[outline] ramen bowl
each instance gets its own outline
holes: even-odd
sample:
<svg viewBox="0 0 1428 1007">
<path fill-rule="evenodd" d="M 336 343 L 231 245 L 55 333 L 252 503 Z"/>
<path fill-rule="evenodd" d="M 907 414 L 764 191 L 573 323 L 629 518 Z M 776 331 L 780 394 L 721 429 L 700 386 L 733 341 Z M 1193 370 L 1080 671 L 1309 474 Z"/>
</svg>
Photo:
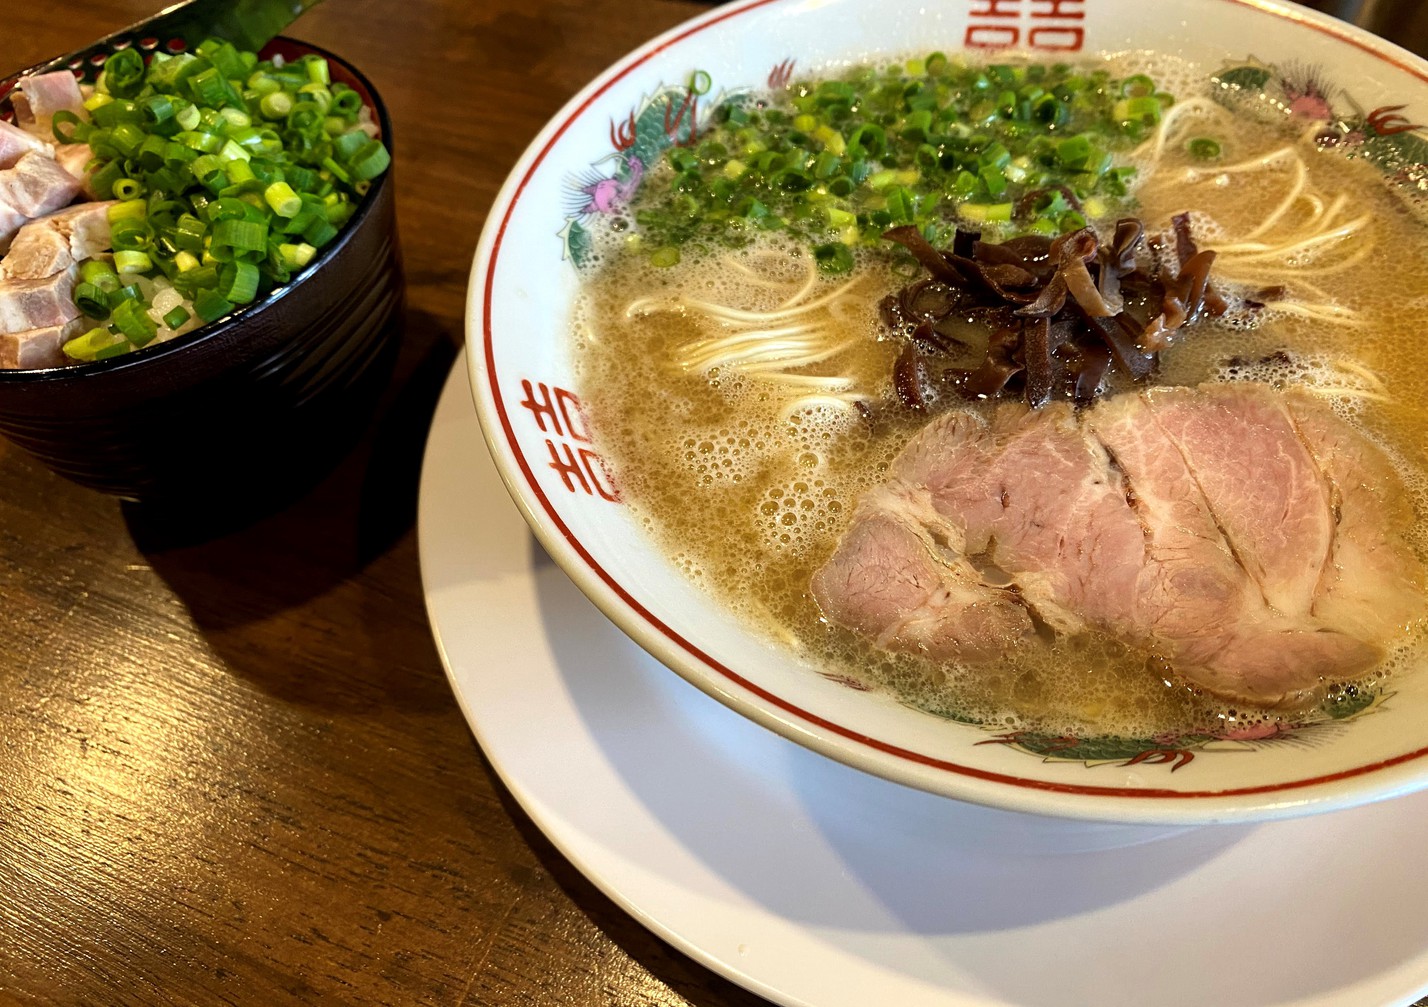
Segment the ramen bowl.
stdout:
<svg viewBox="0 0 1428 1007">
<path fill-rule="evenodd" d="M 513 496 L 542 545 L 604 613 L 666 666 L 740 713 L 812 750 L 878 776 L 945 796 L 1023 812 L 1084 819 L 1168 825 L 1260 820 L 1331 810 L 1405 793 L 1428 783 L 1428 673 L 1403 673 L 1330 714 L 1148 737 L 1052 734 L 956 721 L 812 663 L 736 617 L 659 549 L 624 500 L 602 457 L 602 438 L 581 409 L 571 322 L 594 217 L 628 196 L 629 173 L 617 169 L 631 151 L 659 154 L 695 100 L 692 76 L 699 70 L 700 94 L 779 85 L 796 72 L 831 71 L 865 59 L 939 51 L 994 62 L 1010 51 L 1051 63 L 1141 50 L 1177 54 L 1213 72 L 1232 66 L 1290 114 L 1330 127 L 1367 118 L 1403 144 L 1428 112 L 1428 66 L 1404 51 L 1332 19 L 1284 4 L 1238 0 L 1180 0 L 1148 5 L 1128 0 L 929 5 L 918 0 L 749 0 L 715 10 L 652 41 L 614 65 L 571 101 L 530 145 L 495 202 L 477 250 L 470 282 L 467 331 L 472 387 L 488 445 Z"/>
<path fill-rule="evenodd" d="M 396 230 L 395 185 L 390 170 L 378 177 L 340 232 L 300 274 L 263 297 L 205 326 L 127 355 L 61 367 L 0 371 L 0 433 L 62 476 L 87 487 L 131 500 L 215 507 L 300 486 L 331 463 L 365 425 L 394 365 L 404 285 Z M 390 147 L 392 124 L 378 92 L 358 70 L 329 52 L 295 39 L 277 38 L 262 53 L 294 60 L 309 52 L 327 58 L 333 77 L 360 92 Z"/>
</svg>

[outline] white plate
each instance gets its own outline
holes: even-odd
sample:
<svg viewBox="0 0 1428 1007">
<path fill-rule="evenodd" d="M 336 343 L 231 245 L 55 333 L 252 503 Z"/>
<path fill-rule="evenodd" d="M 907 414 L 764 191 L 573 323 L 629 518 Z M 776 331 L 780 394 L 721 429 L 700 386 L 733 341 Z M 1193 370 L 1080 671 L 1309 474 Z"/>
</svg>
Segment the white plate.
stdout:
<svg viewBox="0 0 1428 1007">
<path fill-rule="evenodd" d="M 1180 831 L 1044 819 L 965 804 L 876 779 L 797 746 L 731 711 L 663 668 L 602 616 L 536 545 L 488 459 L 469 394 L 466 367 L 457 363 L 435 418 L 426 452 L 419 511 L 420 552 L 429 615 L 456 694 L 483 750 L 528 814 L 575 866 L 645 926 L 726 977 L 781 1004 L 817 1007 L 1072 1007 L 1309 1007 L 1373 1007 L 1408 1003 L 1428 990 L 1428 884 L 1422 837 L 1428 794 L 1291 821 Z"/>
</svg>

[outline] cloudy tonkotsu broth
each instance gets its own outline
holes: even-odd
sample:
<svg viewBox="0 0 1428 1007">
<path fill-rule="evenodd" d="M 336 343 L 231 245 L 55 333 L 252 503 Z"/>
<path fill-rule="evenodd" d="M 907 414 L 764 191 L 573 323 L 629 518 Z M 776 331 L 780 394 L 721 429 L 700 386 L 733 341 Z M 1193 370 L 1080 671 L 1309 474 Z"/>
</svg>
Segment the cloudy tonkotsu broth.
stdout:
<svg viewBox="0 0 1428 1007">
<path fill-rule="evenodd" d="M 767 312 L 797 296 L 808 275 L 809 256 L 787 237 L 770 237 L 742 249 L 688 256 L 675 268 L 658 268 L 611 245 L 585 291 L 573 325 L 583 401 L 625 498 L 678 568 L 815 668 L 884 685 L 911 702 L 960 717 L 1035 729 L 1148 735 L 1274 714 L 1235 708 L 1172 683 L 1158 658 L 1093 633 L 1020 649 L 999 663 L 964 667 L 885 652 L 824 621 L 808 589 L 813 572 L 827 560 L 860 495 L 884 478 L 888 463 L 928 418 L 911 412 L 871 430 L 857 412 L 816 397 L 850 387 L 886 394 L 898 348 L 878 318 L 877 300 L 907 282 L 881 253 L 863 252 L 852 274 L 820 278 L 799 304 L 837 295 L 809 315 L 839 352 L 799 369 L 799 373 L 847 376 L 849 385 L 810 390 L 802 409 L 786 389 L 724 368 L 700 370 L 710 341 L 730 329 L 694 310 L 638 310 L 677 297 Z M 1175 67 L 1184 118 L 1176 138 L 1212 129 L 1224 147 L 1215 167 L 1193 159 L 1180 142 L 1140 147 L 1136 213 L 1150 230 L 1165 227 L 1174 213 L 1192 209 L 1197 239 L 1227 248 L 1211 276 L 1231 295 L 1289 283 L 1281 309 L 1265 310 L 1253 323 L 1203 321 L 1161 356 L 1159 383 L 1180 385 L 1245 378 L 1339 390 L 1327 399 L 1400 460 L 1417 505 L 1424 499 L 1423 418 L 1428 407 L 1428 354 L 1419 319 L 1428 301 L 1428 257 L 1422 222 L 1370 166 L 1304 143 L 1301 124 L 1269 129 L 1261 119 L 1235 119 L 1209 103 L 1188 102 L 1204 74 Z M 1349 234 L 1285 253 L 1288 263 L 1233 251 L 1250 234 L 1262 245 L 1291 234 L 1310 216 L 1316 197 Z M 1310 195 L 1266 229 L 1266 219 L 1289 193 L 1302 163 Z M 1416 645 L 1406 640 L 1370 681 L 1404 663 Z M 1259 170 L 1216 171 L 1268 156 Z M 1413 548 L 1424 555 L 1424 536 L 1415 531 Z M 1297 268 L 1300 286 L 1286 279 Z"/>
</svg>

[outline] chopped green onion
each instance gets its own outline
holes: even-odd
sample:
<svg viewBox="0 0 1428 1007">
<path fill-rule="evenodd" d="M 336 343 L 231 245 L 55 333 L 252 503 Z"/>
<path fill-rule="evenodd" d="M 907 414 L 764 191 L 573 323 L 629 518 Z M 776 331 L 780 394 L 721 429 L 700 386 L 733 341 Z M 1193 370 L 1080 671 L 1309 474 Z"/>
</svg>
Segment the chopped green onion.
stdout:
<svg viewBox="0 0 1428 1007">
<path fill-rule="evenodd" d="M 263 96 L 259 104 L 260 113 L 266 118 L 272 120 L 280 120 L 285 119 L 292 109 L 294 102 L 292 96 L 280 90 Z"/>
<path fill-rule="evenodd" d="M 153 264 L 148 254 L 142 251 L 121 251 L 115 252 L 114 257 L 115 266 L 120 274 L 131 273 L 129 274 L 144 273 L 153 268 Z"/>
<path fill-rule="evenodd" d="M 326 59 L 314 54 L 304 59 L 310 82 L 320 85 L 328 85 L 331 81 L 329 67 Z"/>
<path fill-rule="evenodd" d="M 201 264 L 193 268 L 179 273 L 174 279 L 175 289 L 191 294 L 201 289 L 217 287 L 219 280 L 218 270 L 212 264 Z"/>
<path fill-rule="evenodd" d="M 99 358 L 99 354 L 106 349 L 119 345 L 128 348 L 128 340 L 122 334 L 114 333 L 105 327 L 96 327 L 75 338 L 68 341 L 62 347 L 63 352 L 72 358 L 82 361 L 92 361 Z"/>
<path fill-rule="evenodd" d="M 124 165 L 122 159 L 116 159 L 98 167 L 90 178 L 90 184 L 98 195 L 104 198 L 112 198 L 114 184 L 124 177 Z"/>
<path fill-rule="evenodd" d="M 1001 169 L 992 166 L 982 167 L 979 175 L 991 197 L 999 197 L 1006 191 L 1008 184 L 1006 175 Z"/>
<path fill-rule="evenodd" d="M 264 192 L 265 201 L 279 217 L 290 218 L 296 216 L 303 206 L 302 200 L 289 184 L 283 180 L 272 184 Z"/>
<path fill-rule="evenodd" d="M 279 253 L 286 267 L 294 271 L 300 269 L 308 264 L 316 253 L 316 249 L 311 245 L 304 243 L 293 244 L 289 243 L 279 244 Z"/>
<path fill-rule="evenodd" d="M 141 299 L 141 294 L 138 285 L 133 282 L 109 292 L 108 297 L 110 308 L 114 308 L 126 301 Z"/>
<path fill-rule="evenodd" d="M 1062 166 L 1075 170 L 1083 168 L 1091 159 L 1093 152 L 1093 148 L 1089 140 L 1083 135 L 1077 135 L 1061 141 L 1056 145 L 1056 155 L 1059 162 Z"/>
<path fill-rule="evenodd" d="M 134 178 L 124 177 L 115 181 L 111 188 L 114 198 L 121 200 L 133 200 L 144 194 L 144 185 Z"/>
<path fill-rule="evenodd" d="M 308 227 L 301 232 L 305 242 L 320 248 L 330 242 L 337 235 L 337 227 L 329 221 L 323 218 L 317 218 Z"/>
<path fill-rule="evenodd" d="M 226 247 L 244 251 L 256 251 L 266 248 L 268 230 L 266 224 L 250 220 L 235 218 L 219 220 L 214 226 L 212 232 L 213 245 Z"/>
<path fill-rule="evenodd" d="M 1163 109 L 1162 103 L 1152 94 L 1122 99 L 1115 104 L 1113 114 L 1117 120 L 1126 123 L 1149 125 L 1157 124 L 1160 120 Z"/>
<path fill-rule="evenodd" d="M 199 318 L 205 322 L 212 322 L 232 311 L 234 307 L 232 303 L 214 291 L 207 289 L 200 289 L 194 297 L 194 309 Z"/>
<path fill-rule="evenodd" d="M 202 118 L 201 111 L 198 106 L 191 103 L 186 103 L 175 113 L 175 120 L 181 129 L 187 131 L 193 131 L 201 124 Z"/>
<path fill-rule="evenodd" d="M 254 263 L 243 261 L 236 261 L 226 265 L 220 273 L 219 292 L 223 297 L 235 304 L 246 304 L 251 302 L 256 295 L 259 282 L 259 269 Z"/>
<path fill-rule="evenodd" d="M 839 274 L 848 272 L 852 268 L 853 262 L 852 253 L 848 246 L 840 242 L 832 242 L 816 246 L 813 250 L 814 259 L 819 269 L 823 272 L 829 274 Z"/>
<path fill-rule="evenodd" d="M 83 315 L 100 320 L 108 318 L 110 313 L 106 292 L 96 284 L 85 282 L 75 285 L 73 300 Z"/>
<path fill-rule="evenodd" d="M 93 130 L 92 126 L 84 121 L 74 112 L 68 109 L 60 109 L 55 112 L 52 118 L 51 131 L 59 143 L 66 144 L 84 142 Z"/>
<path fill-rule="evenodd" d="M 339 90 L 334 89 L 333 102 L 328 110 L 349 119 L 355 118 L 362 107 L 362 100 L 360 94 L 350 89 Z"/>
<path fill-rule="evenodd" d="M 1189 140 L 1186 146 L 1190 155 L 1198 160 L 1208 161 L 1218 159 L 1221 154 L 1221 145 L 1213 138 L 1200 137 Z"/>
<path fill-rule="evenodd" d="M 331 157 L 323 158 L 321 163 L 323 167 L 344 184 L 351 184 L 352 179 L 348 172 Z"/>
<path fill-rule="evenodd" d="M 82 282 L 106 288 L 106 285 L 117 285 L 117 278 L 111 265 L 103 259 L 92 259 L 84 261 L 80 267 L 80 278 Z"/>
<path fill-rule="evenodd" d="M 136 347 L 141 347 L 151 341 L 157 333 L 158 325 L 149 315 L 143 302 L 138 300 L 124 301 L 114 309 L 112 321 L 115 328 Z"/>
<path fill-rule="evenodd" d="M 221 108 L 237 98 L 228 82 L 216 68 L 211 67 L 188 78 L 188 84 L 195 103 L 212 108 Z"/>
<path fill-rule="evenodd" d="M 243 187 L 247 183 L 256 181 L 257 177 L 251 165 L 245 160 L 236 159 L 227 163 L 223 169 L 230 187 Z"/>
<path fill-rule="evenodd" d="M 97 359 L 128 352 L 152 340 L 159 320 L 137 283 L 140 277 L 166 277 L 194 308 L 171 308 L 162 319 L 169 329 L 186 324 L 194 314 L 209 322 L 250 301 L 311 263 L 320 248 L 333 240 L 375 178 L 390 168 L 390 153 L 357 122 L 364 105 L 360 93 L 332 80 L 328 61 L 313 55 L 282 68 L 218 39 L 206 39 L 188 52 L 148 56 L 131 48 L 110 55 L 83 110 L 56 114 L 52 127 L 57 142 L 91 145 L 90 183 L 99 197 L 117 200 L 108 213 L 114 259 L 83 262 L 72 297 L 84 315 L 109 322 L 65 345 L 76 359 Z"/>
<path fill-rule="evenodd" d="M 105 61 L 98 85 L 103 92 L 118 98 L 131 98 L 138 93 L 142 85 L 145 69 L 143 57 L 138 51 L 132 48 L 125 48 L 113 54 Z"/>
<path fill-rule="evenodd" d="M 1138 74 L 1126 78 L 1122 83 L 1120 89 L 1121 97 L 1132 98 L 1154 94 L 1156 89 L 1153 79 L 1143 74 Z"/>
<path fill-rule="evenodd" d="M 1012 203 L 987 204 L 963 203 L 958 207 L 958 211 L 961 216 L 970 221 L 980 223 L 1006 222 L 1011 220 L 1014 207 Z"/>
<path fill-rule="evenodd" d="M 332 93 L 321 83 L 311 83 L 299 88 L 299 94 L 306 96 L 307 100 L 314 102 L 322 112 L 325 118 L 332 101 Z"/>
<path fill-rule="evenodd" d="M 642 251 L 713 241 L 738 245 L 748 240 L 747 222 L 788 232 L 818 251 L 820 269 L 848 266 L 857 246 L 876 243 L 889 226 L 907 222 L 929 233 L 950 231 L 959 218 L 1007 232 L 1051 228 L 1072 209 L 1059 194 L 1031 214 L 1012 220 L 1014 208 L 1030 194 L 1065 187 L 1084 203 L 1093 197 L 1112 214 L 1128 199 L 1132 173 L 1116 156 L 1134 145 L 1174 100 L 1145 75 L 1114 81 L 1106 71 L 1079 72 L 1072 65 L 975 67 L 936 53 L 879 68 L 850 70 L 845 78 L 796 82 L 757 103 L 740 94 L 709 110 L 710 125 L 694 147 L 667 146 L 663 156 L 673 170 L 662 176 L 648 172 L 631 209 Z M 359 135 L 353 131 L 335 142 L 322 164 L 334 182 L 361 184 Z M 345 91 L 333 86 L 333 111 L 341 109 Z M 738 222 L 713 233 L 703 224 L 712 221 Z M 295 223 L 280 227 L 284 236 L 304 233 Z"/>
<path fill-rule="evenodd" d="M 117 251 L 143 251 L 151 247 L 153 242 L 153 230 L 148 221 L 140 218 L 127 217 L 111 223 L 111 246 Z"/>
<path fill-rule="evenodd" d="M 110 224 L 117 224 L 121 220 L 142 220 L 149 215 L 149 204 L 139 199 L 122 200 L 110 207 L 106 212 Z"/>
</svg>

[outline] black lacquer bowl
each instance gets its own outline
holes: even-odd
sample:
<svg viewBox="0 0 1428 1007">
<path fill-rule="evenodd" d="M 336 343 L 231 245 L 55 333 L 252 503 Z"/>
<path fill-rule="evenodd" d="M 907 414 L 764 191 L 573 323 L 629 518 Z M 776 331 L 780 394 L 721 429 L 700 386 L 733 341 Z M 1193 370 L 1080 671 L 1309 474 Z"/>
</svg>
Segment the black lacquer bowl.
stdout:
<svg viewBox="0 0 1428 1007">
<path fill-rule="evenodd" d="M 336 239 L 299 275 L 267 296 L 191 333 L 117 358 L 57 368 L 0 371 L 0 432 L 60 475 L 91 488 L 132 500 L 204 500 L 269 494 L 327 468 L 365 426 L 394 363 L 404 289 L 396 226 L 394 182 L 391 169 L 377 179 Z M 310 51 L 328 58 L 333 77 L 357 89 L 372 110 L 390 150 L 392 125 L 378 93 L 358 71 L 323 49 L 279 37 L 262 54 L 294 59 Z"/>
</svg>

